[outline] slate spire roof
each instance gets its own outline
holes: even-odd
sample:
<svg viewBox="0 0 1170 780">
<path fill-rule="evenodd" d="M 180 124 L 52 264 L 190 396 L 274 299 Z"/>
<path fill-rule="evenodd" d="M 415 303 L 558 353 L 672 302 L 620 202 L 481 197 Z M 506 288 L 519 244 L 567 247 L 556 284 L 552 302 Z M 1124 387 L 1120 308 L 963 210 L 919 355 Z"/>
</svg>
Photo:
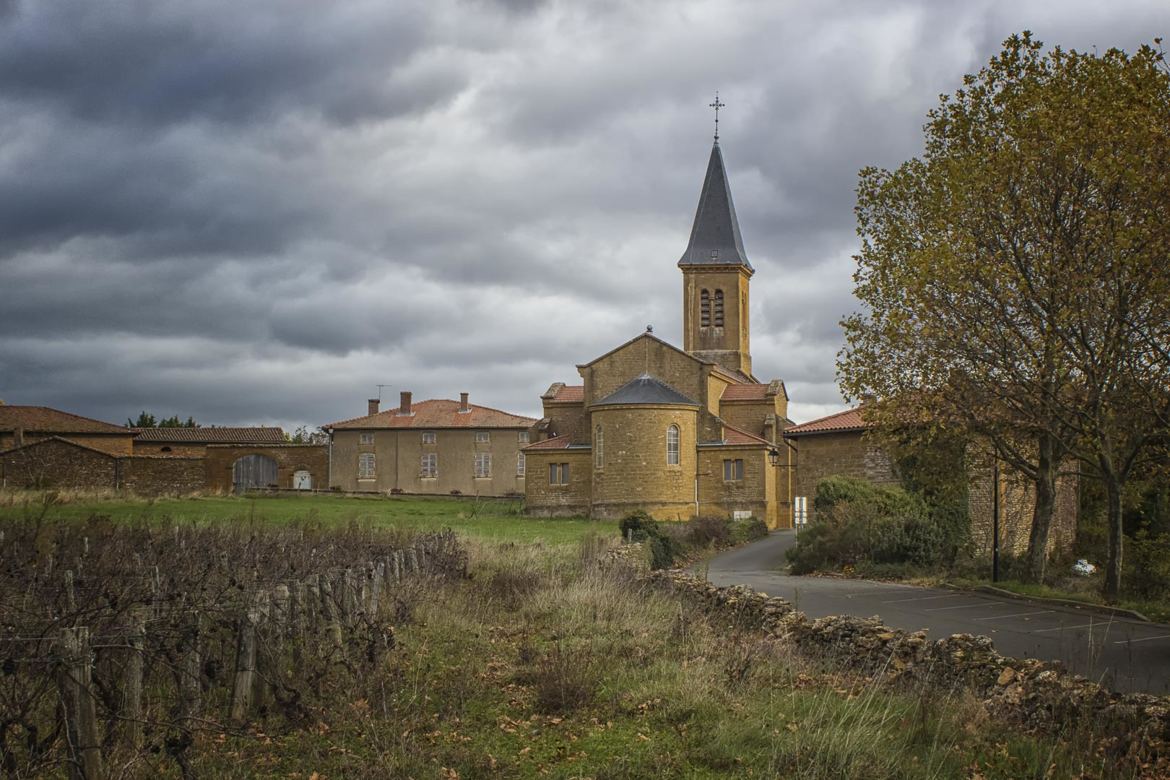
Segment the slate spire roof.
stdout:
<svg viewBox="0 0 1170 780">
<path fill-rule="evenodd" d="M 713 146 L 688 246 L 678 263 L 679 267 L 691 265 L 714 265 L 745 266 L 749 271 L 753 270 L 744 249 L 725 169 L 721 149 L 717 140 Z"/>
</svg>

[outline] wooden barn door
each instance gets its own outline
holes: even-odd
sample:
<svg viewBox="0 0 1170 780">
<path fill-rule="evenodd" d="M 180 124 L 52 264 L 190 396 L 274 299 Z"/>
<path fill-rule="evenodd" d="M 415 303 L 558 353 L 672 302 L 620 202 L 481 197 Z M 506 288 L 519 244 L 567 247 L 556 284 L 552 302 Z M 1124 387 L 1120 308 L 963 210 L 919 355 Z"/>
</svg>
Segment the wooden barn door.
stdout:
<svg viewBox="0 0 1170 780">
<path fill-rule="evenodd" d="M 242 492 L 258 488 L 264 488 L 277 485 L 277 462 L 271 458 L 257 453 L 236 459 L 233 468 L 233 485 L 236 492 Z"/>
</svg>

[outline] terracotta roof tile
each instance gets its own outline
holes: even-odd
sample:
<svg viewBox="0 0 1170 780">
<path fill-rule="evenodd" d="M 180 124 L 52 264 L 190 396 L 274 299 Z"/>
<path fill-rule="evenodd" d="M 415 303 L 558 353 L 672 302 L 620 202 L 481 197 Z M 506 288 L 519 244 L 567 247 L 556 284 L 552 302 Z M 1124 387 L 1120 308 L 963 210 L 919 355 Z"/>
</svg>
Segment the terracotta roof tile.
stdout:
<svg viewBox="0 0 1170 780">
<path fill-rule="evenodd" d="M 397 408 L 375 414 L 327 424 L 324 428 L 346 430 L 351 429 L 442 428 L 527 428 L 536 423 L 536 419 L 512 414 L 498 410 L 472 404 L 467 412 L 460 412 L 460 405 L 458 401 L 443 399 L 433 399 L 412 403 L 410 415 L 400 415 Z"/>
<path fill-rule="evenodd" d="M 29 432 L 52 433 L 80 433 L 133 435 L 133 431 L 124 427 L 72 414 L 47 407 L 0 404 L 0 431 L 10 431 L 21 428 Z"/>
<path fill-rule="evenodd" d="M 21 451 L 26 451 L 46 446 L 54 442 L 59 442 L 75 448 L 92 452 L 113 459 L 120 457 L 104 450 L 97 448 L 68 439 L 61 436 L 52 436 L 47 438 L 42 439 L 3 451 L 5 455 Z"/>
<path fill-rule="evenodd" d="M 769 385 L 765 384 L 732 384 L 725 388 L 720 400 L 723 401 L 743 401 L 750 400 L 757 401 L 766 399 Z"/>
<path fill-rule="evenodd" d="M 136 442 L 193 443 L 216 444 L 284 444 L 284 431 L 279 427 L 198 427 L 196 428 L 136 428 L 132 430 L 138 433 Z"/>
<path fill-rule="evenodd" d="M 582 402 L 584 399 L 584 385 L 574 386 L 565 385 L 560 387 L 557 393 L 551 400 L 557 402 Z"/>
<path fill-rule="evenodd" d="M 724 441 L 727 444 L 742 445 L 763 444 L 768 445 L 772 444 L 762 437 L 725 424 L 724 427 Z"/>
<path fill-rule="evenodd" d="M 862 419 L 861 407 L 846 410 L 783 430 L 783 436 L 789 436 L 807 434 L 855 431 L 865 430 L 869 425 Z"/>
<path fill-rule="evenodd" d="M 570 447 L 571 443 L 571 437 L 567 434 L 563 434 L 543 441 L 532 443 L 521 449 L 526 450 L 545 450 L 566 449 Z"/>
</svg>

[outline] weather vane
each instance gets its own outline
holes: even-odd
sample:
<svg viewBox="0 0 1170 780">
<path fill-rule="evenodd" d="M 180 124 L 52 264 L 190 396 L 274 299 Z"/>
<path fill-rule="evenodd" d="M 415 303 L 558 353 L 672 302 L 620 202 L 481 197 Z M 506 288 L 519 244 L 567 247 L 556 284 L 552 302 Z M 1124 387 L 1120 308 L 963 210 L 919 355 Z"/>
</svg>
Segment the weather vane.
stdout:
<svg viewBox="0 0 1170 780">
<path fill-rule="evenodd" d="M 718 142 L 719 136 L 719 112 L 720 108 L 725 107 L 725 104 L 719 101 L 718 91 L 716 91 L 715 101 L 708 106 L 713 108 L 715 112 L 715 127 L 714 140 Z"/>
</svg>

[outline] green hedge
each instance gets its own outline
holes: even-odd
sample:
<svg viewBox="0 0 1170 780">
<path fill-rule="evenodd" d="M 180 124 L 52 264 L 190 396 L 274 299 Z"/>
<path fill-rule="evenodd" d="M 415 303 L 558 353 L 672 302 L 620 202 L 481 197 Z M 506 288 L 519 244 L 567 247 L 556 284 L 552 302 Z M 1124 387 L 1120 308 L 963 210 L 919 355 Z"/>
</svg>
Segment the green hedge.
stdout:
<svg viewBox="0 0 1170 780">
<path fill-rule="evenodd" d="M 942 507 L 932 509 L 922 498 L 899 487 L 875 485 L 865 480 L 835 476 L 819 481 L 814 500 L 815 520 L 801 532 L 796 545 L 787 552 L 793 573 L 802 574 L 817 570 L 835 570 L 865 562 L 880 564 L 909 564 L 923 569 L 950 564 L 968 536 L 963 517 Z"/>
</svg>

